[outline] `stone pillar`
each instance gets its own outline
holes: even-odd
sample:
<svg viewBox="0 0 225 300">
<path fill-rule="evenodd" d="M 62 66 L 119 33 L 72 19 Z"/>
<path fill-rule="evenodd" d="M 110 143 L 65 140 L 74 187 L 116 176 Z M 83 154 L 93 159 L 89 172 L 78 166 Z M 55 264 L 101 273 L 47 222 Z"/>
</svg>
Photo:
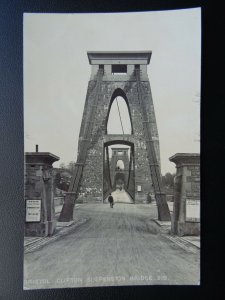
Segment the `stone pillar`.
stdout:
<svg viewBox="0 0 225 300">
<path fill-rule="evenodd" d="M 54 162 L 59 160 L 59 157 L 47 152 L 37 152 L 37 149 L 36 152 L 26 152 L 25 155 L 25 208 L 26 212 L 25 229 L 25 236 L 52 236 L 55 230 L 56 224 L 54 205 L 53 175 L 53 169 L 52 165 Z"/>
<path fill-rule="evenodd" d="M 171 225 L 171 232 L 172 234 L 181 236 L 186 235 L 200 235 L 200 155 L 193 153 L 178 153 L 168 159 L 175 163 L 177 170 L 175 179 L 174 194 L 174 198 L 173 213 Z"/>
</svg>

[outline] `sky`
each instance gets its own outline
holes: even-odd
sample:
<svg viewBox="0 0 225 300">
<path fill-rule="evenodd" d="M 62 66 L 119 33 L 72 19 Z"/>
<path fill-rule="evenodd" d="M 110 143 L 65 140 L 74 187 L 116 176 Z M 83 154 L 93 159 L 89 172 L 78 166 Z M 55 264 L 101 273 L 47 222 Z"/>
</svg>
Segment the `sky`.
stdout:
<svg viewBox="0 0 225 300">
<path fill-rule="evenodd" d="M 199 7 L 194 9 L 130 13 L 64 14 L 24 13 L 24 132 L 25 151 L 31 152 L 35 150 L 35 145 L 39 144 L 39 151 L 50 152 L 60 157 L 60 161 L 53 164 L 56 168 L 61 163 L 68 163 L 76 160 L 79 132 L 91 68 L 87 56 L 87 51 L 152 51 L 152 55 L 148 70 L 159 135 L 160 145 L 161 168 L 162 174 L 169 172 L 175 173 L 175 166 L 168 158 L 177 153 L 200 153 L 200 118 L 201 44 L 201 11 Z M 121 113 L 124 105 L 120 101 Z"/>
</svg>

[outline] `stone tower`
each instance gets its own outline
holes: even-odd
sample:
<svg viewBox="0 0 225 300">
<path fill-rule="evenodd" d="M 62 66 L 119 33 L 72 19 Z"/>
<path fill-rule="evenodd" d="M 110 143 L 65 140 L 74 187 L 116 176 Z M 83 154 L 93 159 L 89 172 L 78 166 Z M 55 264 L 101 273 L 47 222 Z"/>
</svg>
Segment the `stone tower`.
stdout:
<svg viewBox="0 0 225 300">
<path fill-rule="evenodd" d="M 145 202 L 149 192 L 155 194 L 156 199 L 158 206 L 159 219 L 169 220 L 170 218 L 168 207 L 162 190 L 160 168 L 159 140 L 154 109 L 149 80 L 147 73 L 147 66 L 150 62 L 151 55 L 151 51 L 140 51 L 136 52 L 89 52 L 87 53 L 91 69 L 91 74 L 88 86 L 82 121 L 80 131 L 78 149 L 78 156 L 75 173 L 69 189 L 69 193 L 61 214 L 60 219 L 65 222 L 74 203 L 75 199 L 81 196 L 87 201 L 103 201 L 103 182 L 108 180 L 103 175 L 104 164 L 105 160 L 104 156 L 108 151 L 108 147 L 113 145 L 120 144 L 130 147 L 133 156 L 134 176 L 134 199 L 135 203 L 141 203 Z M 127 105 L 131 123 L 131 134 L 126 134 L 114 135 L 107 134 L 107 125 L 111 106 L 113 102 L 118 96 L 123 97 Z"/>
</svg>

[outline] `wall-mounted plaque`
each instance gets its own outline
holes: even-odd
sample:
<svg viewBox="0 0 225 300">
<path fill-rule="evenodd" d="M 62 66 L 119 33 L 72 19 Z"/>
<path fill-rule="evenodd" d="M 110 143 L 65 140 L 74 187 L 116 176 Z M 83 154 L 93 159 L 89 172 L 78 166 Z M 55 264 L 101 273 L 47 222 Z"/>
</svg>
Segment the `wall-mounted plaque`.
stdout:
<svg viewBox="0 0 225 300">
<path fill-rule="evenodd" d="M 39 199 L 31 200 L 26 200 L 26 222 L 40 222 L 41 212 L 41 200 Z"/>
<path fill-rule="evenodd" d="M 137 186 L 137 191 L 140 192 L 142 190 L 140 185 Z"/>
<path fill-rule="evenodd" d="M 186 220 L 188 221 L 192 221 L 199 222 L 200 220 L 200 200 L 195 200 L 187 199 L 186 202 Z"/>
</svg>

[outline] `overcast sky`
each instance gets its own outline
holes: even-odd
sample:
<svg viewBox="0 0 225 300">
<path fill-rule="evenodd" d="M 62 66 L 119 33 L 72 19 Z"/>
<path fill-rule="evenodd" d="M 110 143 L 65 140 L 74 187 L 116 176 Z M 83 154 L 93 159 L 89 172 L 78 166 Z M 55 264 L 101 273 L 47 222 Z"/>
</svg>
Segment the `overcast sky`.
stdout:
<svg viewBox="0 0 225 300">
<path fill-rule="evenodd" d="M 78 139 L 88 81 L 90 76 L 90 67 L 87 57 L 87 51 L 135 51 L 152 50 L 152 55 L 148 70 L 159 133 L 162 173 L 175 172 L 175 167 L 173 163 L 169 162 L 168 158 L 178 152 L 199 152 L 200 102 L 201 18 L 201 10 L 193 9 L 154 12 L 99 14 L 24 14 L 24 115 L 25 137 L 25 151 L 35 151 L 35 144 L 39 144 L 39 151 L 51 152 L 60 157 L 60 162 L 53 165 L 57 166 L 62 162 L 67 163 L 76 159 Z"/>
</svg>

